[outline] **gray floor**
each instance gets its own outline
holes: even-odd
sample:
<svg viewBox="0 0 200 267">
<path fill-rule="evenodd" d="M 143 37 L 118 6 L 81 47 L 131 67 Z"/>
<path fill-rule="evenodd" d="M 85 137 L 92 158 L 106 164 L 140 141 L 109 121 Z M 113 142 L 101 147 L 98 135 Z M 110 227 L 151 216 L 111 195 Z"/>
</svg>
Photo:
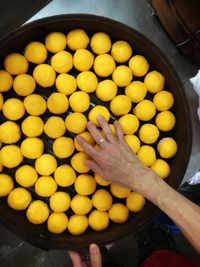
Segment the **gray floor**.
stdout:
<svg viewBox="0 0 200 267">
<path fill-rule="evenodd" d="M 198 69 L 196 65 L 189 60 L 182 56 L 172 43 L 160 25 L 156 17 L 152 15 L 152 10 L 148 0 L 144 0 L 59 0 L 54 0 L 33 17 L 29 21 L 52 15 L 74 13 L 87 13 L 105 16 L 122 22 L 131 26 L 149 38 L 160 47 L 163 52 L 169 59 L 174 66 L 180 78 L 186 92 L 190 104 L 193 133 L 193 144 L 192 153 L 187 171 L 185 175 L 184 180 L 190 177 L 200 166 L 200 137 L 199 133 L 200 125 L 196 115 L 197 103 L 197 97 L 194 92 L 190 83 L 189 78 L 195 75 Z M 1 261 L 0 266 L 29 267 L 54 267 L 71 266 L 69 260 L 65 251 L 45 251 L 35 248 L 19 239 L 0 226 L 0 255 Z M 123 240 L 118 242 L 112 251 L 112 256 L 117 262 L 126 258 L 126 266 L 137 266 L 133 255 L 137 253 L 137 248 L 133 237 L 129 236 Z M 178 241 L 182 246 L 183 252 L 188 250 L 187 242 L 182 241 L 182 235 Z"/>
</svg>

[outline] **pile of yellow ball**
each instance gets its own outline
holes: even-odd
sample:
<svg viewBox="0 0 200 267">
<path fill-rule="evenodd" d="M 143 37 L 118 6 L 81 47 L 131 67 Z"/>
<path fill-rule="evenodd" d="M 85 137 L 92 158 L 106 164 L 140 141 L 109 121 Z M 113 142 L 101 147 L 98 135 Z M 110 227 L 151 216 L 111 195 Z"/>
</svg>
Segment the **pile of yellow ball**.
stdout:
<svg viewBox="0 0 200 267">
<path fill-rule="evenodd" d="M 83 29 L 74 29 L 66 34 L 59 32 L 51 32 L 45 37 L 44 42 L 35 41 L 28 43 L 24 49 L 24 55 L 14 52 L 7 55 L 4 60 L 4 69 L 0 70 L 0 110 L 3 121 L 0 126 L 0 197 L 7 197 L 7 202 L 9 207 L 18 211 L 24 210 L 30 223 L 37 224 L 46 223 L 49 231 L 55 234 L 60 234 L 67 230 L 73 235 L 83 234 L 89 227 L 96 231 L 101 231 L 106 229 L 111 221 L 115 223 L 124 223 L 129 217 L 129 212 L 140 212 L 146 203 L 144 197 L 137 193 L 116 184 L 111 184 L 96 173 L 92 173 L 85 161 L 89 158 L 77 142 L 77 135 L 84 137 L 91 145 L 95 146 L 95 142 L 87 129 L 88 120 L 99 126 L 96 116 L 101 114 L 108 121 L 115 115 L 121 125 L 125 135 L 125 140 L 144 165 L 148 166 L 164 180 L 170 173 L 170 167 L 166 160 L 174 156 L 177 151 L 177 143 L 171 136 L 171 131 L 175 125 L 175 117 L 171 110 L 174 103 L 173 95 L 165 89 L 165 77 L 158 71 L 149 69 L 149 63 L 144 56 L 136 54 L 128 42 L 120 40 L 113 43 L 109 35 L 103 32 L 98 32 L 89 37 Z M 100 104 L 95 106 L 91 105 L 90 94 L 94 94 Z M 45 139 L 51 139 L 51 153 L 47 152 Z M 42 86 L 47 93 L 45 98 L 39 93 Z M 69 193 L 68 187 L 73 187 L 75 194 L 73 198 Z M 68 160 L 66 164 L 58 165 L 58 159 Z M 13 98 L 7 98 L 7 91 L 12 92 Z M 9 169 L 14 169 L 15 175 L 11 177 Z M 109 108 L 106 108 L 105 102 L 109 102 Z M 35 189 L 34 196 L 30 192 Z M 147 92 L 152 98 L 147 98 Z M 114 126 L 110 124 L 114 133 Z M 39 195 L 39 200 L 35 196 Z"/>
</svg>

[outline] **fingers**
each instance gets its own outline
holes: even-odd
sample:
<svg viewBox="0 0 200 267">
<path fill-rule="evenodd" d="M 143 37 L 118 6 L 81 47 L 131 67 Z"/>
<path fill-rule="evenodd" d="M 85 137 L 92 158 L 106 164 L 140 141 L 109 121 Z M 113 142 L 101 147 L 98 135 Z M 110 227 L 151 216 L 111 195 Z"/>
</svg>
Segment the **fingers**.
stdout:
<svg viewBox="0 0 200 267">
<path fill-rule="evenodd" d="M 83 137 L 79 136 L 77 136 L 77 141 L 78 143 L 83 149 L 91 158 L 96 159 L 97 157 L 97 153 L 98 153 L 96 149 L 87 142 Z"/>
<path fill-rule="evenodd" d="M 114 124 L 116 130 L 116 134 L 119 141 L 124 141 L 124 134 L 122 129 L 121 126 L 118 121 L 115 121 Z"/>
<path fill-rule="evenodd" d="M 97 144 L 101 145 L 101 147 L 104 147 L 105 146 L 107 142 L 106 141 L 103 137 L 101 133 L 97 128 L 92 122 L 88 122 L 87 124 L 87 128 L 90 133 L 95 141 L 96 141 Z"/>
<path fill-rule="evenodd" d="M 115 138 L 109 125 L 105 118 L 102 116 L 97 116 L 97 119 L 100 125 L 103 130 L 108 141 L 112 143 L 115 141 Z"/>
<path fill-rule="evenodd" d="M 98 173 L 101 177 L 103 175 L 102 172 L 103 174 L 101 167 L 95 162 L 91 160 L 87 160 L 85 163 L 94 173 Z"/>
<path fill-rule="evenodd" d="M 84 265 L 82 263 L 81 258 L 78 252 L 74 251 L 68 251 L 69 254 L 72 262 L 73 263 L 73 267 L 83 267 Z"/>
<path fill-rule="evenodd" d="M 102 267 L 102 259 L 101 254 L 99 248 L 96 244 L 91 244 L 90 247 L 90 252 L 91 266 L 94 267 Z"/>
</svg>

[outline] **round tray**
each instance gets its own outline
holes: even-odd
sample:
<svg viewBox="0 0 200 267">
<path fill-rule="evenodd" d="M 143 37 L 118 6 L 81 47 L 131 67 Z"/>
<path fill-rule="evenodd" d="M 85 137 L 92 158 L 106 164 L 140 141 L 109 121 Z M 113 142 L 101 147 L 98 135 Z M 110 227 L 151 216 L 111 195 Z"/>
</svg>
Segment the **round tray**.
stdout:
<svg viewBox="0 0 200 267">
<path fill-rule="evenodd" d="M 177 188 L 181 181 L 185 172 L 189 160 L 192 138 L 190 115 L 187 100 L 183 89 L 176 73 L 173 67 L 161 52 L 158 47 L 145 37 L 133 29 L 121 23 L 104 17 L 82 14 L 74 14 L 72 15 L 62 15 L 51 17 L 35 21 L 17 29 L 0 41 L 0 68 L 3 68 L 2 63 L 4 58 L 8 53 L 17 51 L 22 52 L 26 44 L 31 41 L 36 40 L 44 41 L 45 35 L 52 31 L 61 31 L 65 33 L 74 28 L 82 28 L 90 35 L 99 31 L 103 31 L 109 34 L 113 41 L 118 40 L 124 40 L 130 43 L 133 48 L 134 55 L 138 53 L 144 55 L 150 63 L 150 69 L 155 69 L 161 72 L 166 78 L 166 84 L 165 88 L 173 93 L 175 100 L 173 111 L 176 117 L 176 125 L 172 133 L 178 145 L 178 152 L 176 156 L 170 160 L 171 170 L 171 174 L 166 180 L 172 187 Z M 143 227 L 158 214 L 159 210 L 152 204 L 148 202 L 140 213 L 131 215 L 126 223 L 122 224 L 110 224 L 109 228 L 101 232 L 96 232 L 89 230 L 84 234 L 80 236 L 74 236 L 66 232 L 60 235 L 56 235 L 49 232 L 45 224 L 36 226 L 28 222 L 25 216 L 25 212 L 16 211 L 9 208 L 4 197 L 0 202 L 0 219 L 11 231 L 32 244 L 45 249 L 79 249 L 87 247 L 92 241 L 100 245 L 112 242 L 132 232 L 136 232 Z"/>
</svg>

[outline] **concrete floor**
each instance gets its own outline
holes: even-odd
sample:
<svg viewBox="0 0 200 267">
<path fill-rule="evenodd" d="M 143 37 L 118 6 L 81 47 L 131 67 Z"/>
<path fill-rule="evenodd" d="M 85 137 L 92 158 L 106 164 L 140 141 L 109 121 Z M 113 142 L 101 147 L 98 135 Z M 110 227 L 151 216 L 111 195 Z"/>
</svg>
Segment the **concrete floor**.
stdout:
<svg viewBox="0 0 200 267">
<path fill-rule="evenodd" d="M 195 75 L 197 71 L 197 65 L 192 62 L 179 53 L 179 52 L 170 40 L 159 23 L 158 19 L 152 15 L 152 9 L 148 0 L 59 0 L 54 0 L 44 8 L 32 17 L 29 21 L 48 16 L 60 14 L 79 13 L 87 13 L 105 16 L 122 22 L 131 26 L 152 40 L 155 44 L 159 46 L 162 51 L 168 58 L 174 66 L 180 78 L 186 92 L 190 104 L 193 133 L 193 145 L 192 152 L 188 168 L 184 178 L 186 180 L 200 167 L 200 147 L 199 122 L 196 115 L 197 103 L 197 97 L 194 92 L 190 83 L 189 78 Z M 65 251 L 44 251 L 34 247 L 26 243 L 7 231 L 4 227 L 0 226 L 0 251 L 1 267 L 17 266 L 26 267 L 58 267 L 71 266 L 69 259 Z M 112 255 L 114 259 L 127 259 L 126 267 L 133 266 L 137 266 L 135 259 L 132 259 L 132 255 L 137 253 L 137 248 L 133 237 L 131 236 L 117 243 Z M 14 1 L 18 11 L 17 16 L 21 18 L 20 20 L 12 19 L 13 13 L 12 5 L 4 13 L 8 15 L 1 18 L 0 26 L 4 29 L 1 34 L 5 33 L 5 26 L 9 16 L 9 21 L 7 31 L 25 22 L 33 15 L 33 12 L 19 14 L 24 2 L 27 7 L 27 1 Z M 182 246 L 182 251 L 189 251 L 194 258 L 196 255 L 192 249 L 188 250 L 188 243 L 182 240 L 182 235 L 179 242 Z M 37 8 L 33 10 L 35 12 L 41 8 L 37 1 L 33 0 L 32 3 L 37 3 Z"/>
</svg>

